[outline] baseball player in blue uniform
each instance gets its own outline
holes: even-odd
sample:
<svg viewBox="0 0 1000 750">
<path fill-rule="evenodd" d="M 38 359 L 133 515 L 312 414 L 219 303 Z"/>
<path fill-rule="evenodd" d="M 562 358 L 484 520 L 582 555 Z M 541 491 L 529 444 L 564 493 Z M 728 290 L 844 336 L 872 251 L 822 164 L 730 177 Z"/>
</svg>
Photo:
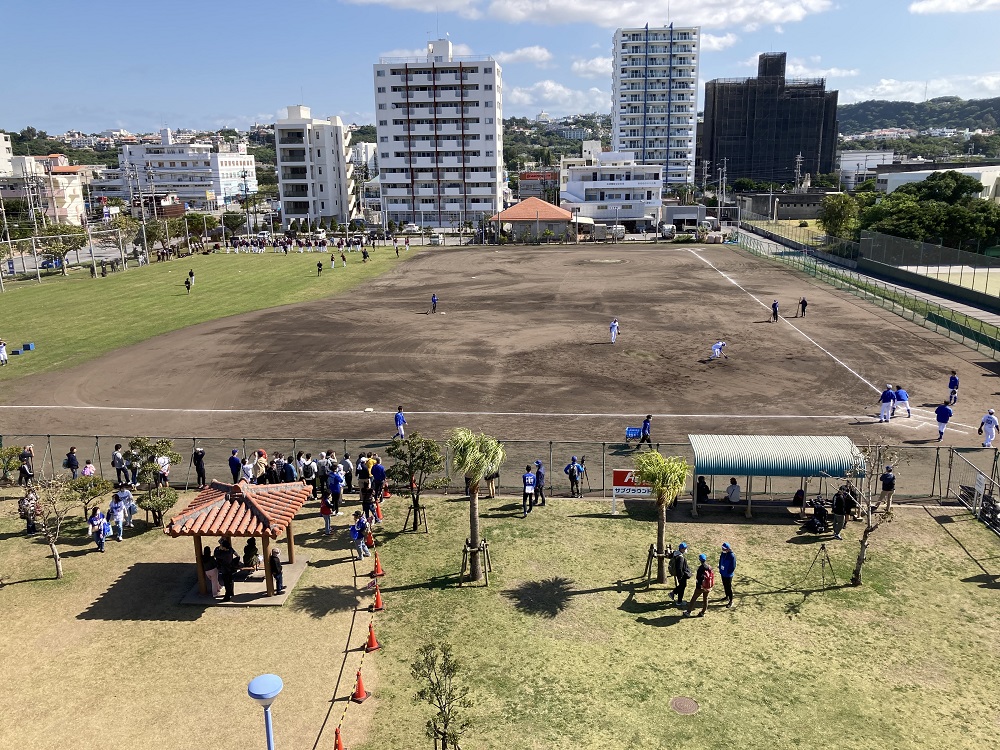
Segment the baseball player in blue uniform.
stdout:
<svg viewBox="0 0 1000 750">
<path fill-rule="evenodd" d="M 896 395 L 891 384 L 886 384 L 886 389 L 881 393 L 880 398 L 881 409 L 879 422 L 889 422 L 896 400 Z"/>
<path fill-rule="evenodd" d="M 772 313 L 771 322 L 777 322 L 779 318 L 779 305 L 778 300 L 775 299 L 772 303 L 771 307 Z"/>
<path fill-rule="evenodd" d="M 535 491 L 536 485 L 536 477 L 532 470 L 531 466 L 527 465 L 524 473 L 522 476 L 523 487 L 522 508 L 522 517 L 525 517 L 531 510 L 534 504 Z"/>
<path fill-rule="evenodd" d="M 404 439 L 404 427 L 407 423 L 404 416 L 402 406 L 398 406 L 397 412 L 395 415 L 396 436 L 400 439 Z"/>
<path fill-rule="evenodd" d="M 953 405 L 957 403 L 957 397 L 959 386 L 959 379 L 955 371 L 951 371 L 948 383 L 949 395 L 949 404 Z"/>
<path fill-rule="evenodd" d="M 724 353 L 723 348 L 726 347 L 726 342 L 720 340 L 712 345 L 712 353 L 710 359 L 716 359 L 722 357 L 728 358 L 728 356 Z"/>
<path fill-rule="evenodd" d="M 940 442 L 943 438 L 945 430 L 950 419 L 953 415 L 953 411 L 949 405 L 949 401 L 945 400 L 941 405 L 936 408 L 935 412 L 937 420 L 937 424 L 939 433 L 938 441 Z"/>
<path fill-rule="evenodd" d="M 895 416 L 895 411 L 897 408 L 901 409 L 905 408 L 907 412 L 907 417 L 911 417 L 911 411 L 909 405 L 908 394 L 902 386 L 897 384 L 895 391 L 895 395 L 896 399 L 891 412 L 891 416 Z"/>
</svg>

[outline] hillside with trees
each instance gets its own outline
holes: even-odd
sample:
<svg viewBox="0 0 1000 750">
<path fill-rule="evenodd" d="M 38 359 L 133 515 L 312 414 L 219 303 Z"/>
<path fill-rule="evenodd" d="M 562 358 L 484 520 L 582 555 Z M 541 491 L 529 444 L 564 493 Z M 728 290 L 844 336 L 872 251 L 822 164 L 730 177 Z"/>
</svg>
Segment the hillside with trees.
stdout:
<svg viewBox="0 0 1000 750">
<path fill-rule="evenodd" d="M 1000 98 L 973 100 L 966 100 L 956 97 L 941 97 L 922 102 L 871 100 L 837 107 L 840 133 L 855 134 L 883 128 L 902 128 L 924 130 L 931 128 L 984 129 L 995 130 L 1000 122 Z"/>
</svg>

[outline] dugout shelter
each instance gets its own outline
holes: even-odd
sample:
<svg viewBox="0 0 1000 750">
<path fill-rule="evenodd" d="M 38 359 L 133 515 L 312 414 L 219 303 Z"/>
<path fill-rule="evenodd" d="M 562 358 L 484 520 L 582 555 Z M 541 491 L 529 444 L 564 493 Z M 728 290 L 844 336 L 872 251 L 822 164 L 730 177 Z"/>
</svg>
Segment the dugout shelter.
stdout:
<svg viewBox="0 0 1000 750">
<path fill-rule="evenodd" d="M 801 486 L 810 478 L 840 478 L 849 476 L 862 477 L 866 469 L 863 455 L 849 438 L 838 436 L 691 435 L 689 439 L 694 457 L 694 472 L 692 478 L 692 515 L 698 517 L 697 476 L 724 477 L 727 484 L 730 477 L 745 478 L 741 494 L 741 505 L 745 501 L 747 518 L 751 517 L 753 490 L 753 480 L 763 478 L 765 487 L 770 477 L 793 477 L 802 479 Z"/>
</svg>

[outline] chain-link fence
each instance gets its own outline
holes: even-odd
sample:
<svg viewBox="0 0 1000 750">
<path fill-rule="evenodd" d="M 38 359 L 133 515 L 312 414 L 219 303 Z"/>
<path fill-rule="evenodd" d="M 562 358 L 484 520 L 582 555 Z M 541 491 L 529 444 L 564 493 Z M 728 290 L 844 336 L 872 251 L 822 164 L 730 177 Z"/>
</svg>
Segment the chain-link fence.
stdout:
<svg viewBox="0 0 1000 750">
<path fill-rule="evenodd" d="M 995 532 L 1000 534 L 1000 488 L 997 481 L 997 461 L 995 452 L 991 461 L 988 453 L 960 451 L 956 450 L 952 455 L 948 472 L 947 489 L 948 497 L 956 499 L 967 508 L 981 521 Z"/>
<path fill-rule="evenodd" d="M 635 443 L 502 439 L 508 456 L 495 483 L 499 493 L 518 495 L 522 492 L 521 475 L 539 459 L 546 469 L 546 491 L 557 496 L 569 494 L 569 481 L 564 470 L 574 456 L 587 468 L 581 483 L 586 497 L 611 497 L 614 469 L 634 469 Z M 278 453 L 290 458 L 300 452 L 317 457 L 320 452 L 334 453 L 339 461 L 348 455 L 354 464 L 361 453 L 374 452 L 389 464 L 393 463 L 386 450 L 392 441 L 382 438 L 210 438 L 167 436 L 184 459 L 170 471 L 171 484 L 180 489 L 194 488 L 197 480 L 191 457 L 196 446 L 204 450 L 207 479 L 229 482 L 232 478 L 228 463 L 233 451 L 242 459 L 262 449 L 271 457 Z M 956 449 L 938 446 L 900 446 L 891 448 L 897 456 L 898 497 L 914 498 L 945 498 L 947 494 L 949 471 L 958 456 L 965 463 L 993 478 L 996 474 L 997 448 Z M 61 464 L 72 447 L 82 468 L 88 459 L 95 465 L 97 475 L 115 481 L 116 473 L 110 462 L 116 445 L 128 446 L 129 436 L 15 435 L 0 435 L 0 447 L 33 445 L 35 475 L 42 478 L 68 474 Z M 799 477 L 742 477 L 738 477 L 745 497 L 791 501 L 796 491 L 804 486 L 808 494 L 833 494 L 822 477 L 805 482 Z M 451 491 L 464 491 L 464 478 L 452 470 L 450 452 L 445 441 L 437 441 L 447 464 L 442 473 Z M 665 455 L 678 456 L 693 464 L 694 456 L 690 443 L 654 443 L 652 447 Z M 715 499 L 723 496 L 730 477 L 706 477 Z M 690 486 L 681 496 L 689 496 Z"/>
<path fill-rule="evenodd" d="M 737 236 L 739 245 L 753 254 L 783 263 L 838 288 L 875 304 L 900 316 L 959 342 L 993 359 L 1000 359 L 1000 328 L 978 319 L 943 306 L 926 296 L 913 293 L 902 287 L 885 283 L 843 267 L 827 262 L 815 254 L 763 239 L 751 233 L 740 231 Z"/>
<path fill-rule="evenodd" d="M 798 226 L 796 221 L 775 221 L 770 217 L 745 210 L 740 217 L 743 230 L 777 242 L 799 251 L 822 252 L 846 261 L 854 261 L 859 257 L 860 247 L 858 243 L 828 235 L 811 228 Z"/>
<path fill-rule="evenodd" d="M 957 286 L 995 295 L 1000 287 L 1000 258 L 974 252 L 872 232 L 861 232 L 860 252 L 866 259 L 891 266 Z"/>
</svg>

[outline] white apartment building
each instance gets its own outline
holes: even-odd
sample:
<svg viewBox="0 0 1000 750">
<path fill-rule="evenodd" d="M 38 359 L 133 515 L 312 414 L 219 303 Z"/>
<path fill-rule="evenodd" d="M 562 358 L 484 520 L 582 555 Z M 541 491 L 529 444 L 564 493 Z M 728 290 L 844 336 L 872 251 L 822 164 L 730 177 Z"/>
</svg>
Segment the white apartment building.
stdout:
<svg viewBox="0 0 1000 750">
<path fill-rule="evenodd" d="M 560 164 L 560 206 L 580 216 L 605 224 L 622 224 L 632 231 L 657 227 L 662 203 L 663 167 L 657 164 L 640 164 L 631 152 L 601 152 L 601 141 L 583 141 L 581 157 L 562 157 Z"/>
<path fill-rule="evenodd" d="M 639 164 L 662 164 L 664 185 L 693 184 L 695 173 L 697 93 L 700 27 L 674 28 L 672 24 L 666 27 L 618 28 L 613 37 L 612 141 L 615 152 L 633 152 Z"/>
<path fill-rule="evenodd" d="M 358 142 L 351 145 L 351 160 L 354 165 L 356 174 L 360 171 L 362 166 L 367 166 L 369 178 L 377 176 L 378 172 L 377 147 L 376 143 L 366 142 Z"/>
<path fill-rule="evenodd" d="M 287 228 L 292 220 L 313 221 L 336 219 L 338 223 L 345 224 L 360 216 L 354 193 L 354 166 L 351 159 L 350 133 L 339 117 L 334 116 L 327 119 L 313 119 L 309 107 L 299 105 L 287 107 L 287 117 L 275 123 L 275 137 L 281 209 L 283 225 Z"/>
<path fill-rule="evenodd" d="M 60 153 L 47 156 L 12 156 L 11 169 L 6 175 L 0 175 L 0 196 L 5 200 L 17 199 L 27 202 L 34 223 L 51 222 L 82 226 L 85 217 L 84 176 L 90 168 L 85 166 L 70 166 L 65 156 Z"/>
<path fill-rule="evenodd" d="M 119 169 L 108 171 L 103 179 L 92 183 L 92 192 L 98 197 L 138 198 L 139 192 L 145 195 L 173 193 L 192 210 L 210 210 L 228 205 L 248 194 L 255 194 L 257 189 L 255 157 L 247 153 L 246 144 L 223 145 L 221 151 L 214 151 L 211 145 L 203 143 L 181 144 L 174 142 L 170 129 L 163 129 L 160 136 L 160 143 L 123 145 L 119 157 Z"/>
<path fill-rule="evenodd" d="M 13 157 L 12 148 L 12 142 L 9 134 L 4 133 L 0 133 L 0 176 L 8 176 L 12 174 L 12 161 Z"/>
<path fill-rule="evenodd" d="M 488 217 L 503 208 L 502 119 L 502 95 L 501 68 L 492 57 L 455 57 L 449 39 L 440 39 L 429 43 L 426 57 L 406 58 L 382 58 L 374 67 L 375 105 L 377 124 L 379 170 L 383 215 L 387 221 L 447 228 Z"/>
</svg>

